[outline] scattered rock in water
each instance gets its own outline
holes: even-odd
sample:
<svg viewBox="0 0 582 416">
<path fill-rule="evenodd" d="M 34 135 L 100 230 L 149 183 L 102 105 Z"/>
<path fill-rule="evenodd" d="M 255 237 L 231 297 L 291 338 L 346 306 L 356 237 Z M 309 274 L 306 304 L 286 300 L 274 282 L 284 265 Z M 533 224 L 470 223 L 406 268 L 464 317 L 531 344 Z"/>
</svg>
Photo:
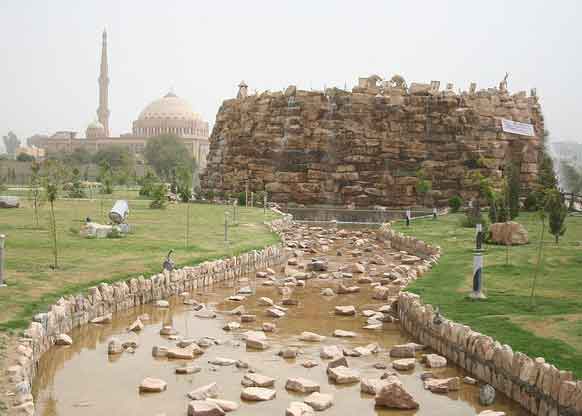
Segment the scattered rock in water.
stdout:
<svg viewBox="0 0 582 416">
<path fill-rule="evenodd" d="M 460 388 L 460 381 L 459 377 L 454 377 L 445 379 L 429 378 L 424 381 L 424 388 L 434 393 L 439 393 L 443 394 L 452 391 L 458 391 Z"/>
<path fill-rule="evenodd" d="M 240 316 L 240 318 L 241 322 L 245 323 L 254 322 L 256 321 L 256 315 L 250 314 L 244 314 Z"/>
<path fill-rule="evenodd" d="M 139 386 L 139 392 L 146 393 L 161 392 L 167 389 L 167 383 L 163 380 L 155 378 L 148 377 L 143 380 Z"/>
<path fill-rule="evenodd" d="M 247 387 L 242 390 L 241 395 L 241 399 L 249 401 L 266 401 L 273 400 L 276 396 L 276 391 L 272 389 L 265 388 L 259 387 Z"/>
<path fill-rule="evenodd" d="M 256 373 L 247 373 L 242 377 L 241 384 L 246 387 L 259 387 L 263 388 L 274 387 L 275 379 L 271 377 Z"/>
<path fill-rule="evenodd" d="M 228 331 L 239 329 L 241 325 L 240 324 L 239 322 L 232 321 L 227 323 L 223 326 L 223 330 Z"/>
<path fill-rule="evenodd" d="M 91 320 L 90 323 L 97 324 L 110 324 L 112 321 L 112 314 L 108 314 L 103 316 L 97 317 Z"/>
<path fill-rule="evenodd" d="M 318 366 L 319 364 L 318 362 L 311 360 L 307 360 L 300 364 L 305 368 L 312 368 Z"/>
<path fill-rule="evenodd" d="M 316 416 L 313 408 L 305 403 L 299 402 L 291 402 L 287 408 L 285 412 L 285 416 Z"/>
<path fill-rule="evenodd" d="M 138 318 L 128 327 L 128 331 L 131 332 L 138 332 L 144 329 L 144 325 L 140 319 Z"/>
<path fill-rule="evenodd" d="M 373 367 L 376 369 L 383 370 L 387 369 L 388 368 L 387 364 L 383 363 L 375 363 Z"/>
<path fill-rule="evenodd" d="M 253 293 L 253 291 L 251 287 L 249 286 L 245 286 L 240 288 L 239 289 L 237 292 L 238 295 L 252 295 Z"/>
<path fill-rule="evenodd" d="M 281 303 L 286 306 L 295 306 L 299 303 L 297 299 L 287 298 L 283 298 L 285 299 L 282 299 Z"/>
<path fill-rule="evenodd" d="M 216 404 L 219 408 L 225 412 L 231 412 L 236 410 L 239 408 L 239 404 L 237 402 L 226 400 L 221 399 L 207 398 L 206 401 L 212 403 Z"/>
<path fill-rule="evenodd" d="M 219 407 L 216 403 L 211 402 L 207 400 L 193 400 L 188 405 L 188 416 L 225 416 L 225 411 Z"/>
<path fill-rule="evenodd" d="M 287 262 L 288 265 L 293 266 L 297 266 L 298 264 L 298 259 L 294 257 L 293 258 L 289 258 Z"/>
<path fill-rule="evenodd" d="M 471 377 L 468 376 L 464 376 L 462 380 L 465 384 L 473 385 L 475 385 L 479 382 L 477 380 Z"/>
<path fill-rule="evenodd" d="M 310 264 L 309 262 L 306 266 L 306 270 L 309 271 L 315 271 L 320 272 L 327 271 L 328 269 L 328 264 L 327 260 L 323 259 L 318 259 L 312 258 Z"/>
<path fill-rule="evenodd" d="M 356 337 L 357 335 L 357 333 L 351 331 L 347 331 L 339 329 L 338 329 L 333 332 L 333 336 L 336 337 L 343 337 L 347 338 Z"/>
<path fill-rule="evenodd" d="M 172 326 L 167 325 L 169 326 L 164 326 L 160 329 L 159 334 L 163 336 L 167 336 L 176 335 L 178 334 L 178 331 Z"/>
<path fill-rule="evenodd" d="M 158 358 L 167 357 L 168 353 L 168 347 L 164 346 L 154 346 L 152 349 L 152 356 Z"/>
<path fill-rule="evenodd" d="M 269 343 L 264 339 L 262 339 L 258 337 L 252 336 L 250 336 L 246 338 L 246 349 L 264 350 L 268 348 L 269 347 Z"/>
<path fill-rule="evenodd" d="M 368 394 L 375 395 L 379 392 L 384 385 L 387 384 L 386 380 L 378 379 L 365 378 L 361 380 L 361 385 L 360 389 L 362 393 Z"/>
<path fill-rule="evenodd" d="M 398 377 L 398 373 L 395 372 L 390 370 L 389 371 L 385 371 L 380 378 L 383 380 L 388 378 L 391 377 Z"/>
<path fill-rule="evenodd" d="M 352 264 L 352 272 L 355 273 L 364 273 L 366 272 L 366 268 L 365 267 L 362 263 L 357 262 Z"/>
<path fill-rule="evenodd" d="M 247 331 L 241 334 L 243 340 L 244 339 L 245 340 L 250 337 L 253 338 L 261 340 L 267 340 L 267 337 L 263 331 Z"/>
<path fill-rule="evenodd" d="M 124 351 L 122 342 L 117 338 L 113 338 L 109 341 L 108 346 L 108 354 L 111 355 L 115 355 L 120 354 Z"/>
<path fill-rule="evenodd" d="M 138 319 L 143 322 L 145 321 L 149 321 L 150 319 L 150 318 L 149 314 L 145 313 L 140 315 L 139 315 L 137 319 Z"/>
<path fill-rule="evenodd" d="M 267 272 L 261 271 L 257 272 L 256 273 L 256 277 L 259 278 L 267 278 L 268 275 Z"/>
<path fill-rule="evenodd" d="M 414 345 L 410 344 L 402 344 L 398 345 L 394 345 L 390 350 L 390 353 L 389 353 L 391 357 L 400 358 L 414 358 L 415 356 L 415 349 Z"/>
<path fill-rule="evenodd" d="M 226 314 L 233 315 L 239 315 L 239 316 L 247 312 L 244 306 L 242 305 L 239 306 L 229 311 L 225 312 Z"/>
<path fill-rule="evenodd" d="M 262 330 L 265 332 L 273 332 L 276 330 L 276 326 L 274 323 L 266 322 L 262 324 Z"/>
<path fill-rule="evenodd" d="M 237 364 L 237 360 L 221 357 L 217 357 L 213 359 L 208 361 L 210 364 L 220 366 L 229 366 Z"/>
<path fill-rule="evenodd" d="M 317 392 L 312 393 L 304 399 L 304 402 L 315 410 L 318 411 L 323 411 L 329 408 L 333 405 L 333 395 Z"/>
<path fill-rule="evenodd" d="M 349 294 L 358 293 L 361 289 L 357 286 L 344 286 L 346 285 L 340 283 L 338 286 L 337 291 L 336 289 L 338 295 Z"/>
<path fill-rule="evenodd" d="M 326 288 L 322 290 L 321 293 L 322 296 L 334 296 L 335 293 L 334 293 L 333 289 L 329 288 Z"/>
<path fill-rule="evenodd" d="M 390 288 L 386 286 L 376 286 L 373 291 L 372 298 L 378 300 L 387 300 L 389 296 L 390 292 Z"/>
<path fill-rule="evenodd" d="M 68 335 L 63 333 L 64 334 L 60 334 L 56 337 L 55 344 L 55 345 L 64 346 L 69 346 L 73 344 L 73 342 L 72 338 Z"/>
<path fill-rule="evenodd" d="M 356 309 L 354 306 L 350 305 L 348 306 L 336 306 L 334 310 L 336 315 L 347 316 L 354 316 L 356 313 Z"/>
<path fill-rule="evenodd" d="M 490 410 L 486 410 L 479 413 L 478 416 L 505 416 L 506 414 L 505 412 Z"/>
<path fill-rule="evenodd" d="M 184 366 L 175 368 L 175 373 L 178 374 L 184 375 L 185 374 L 193 374 L 197 373 L 201 371 L 200 367 L 189 365 Z"/>
<path fill-rule="evenodd" d="M 261 306 L 272 306 L 274 305 L 274 301 L 271 299 L 267 297 L 262 297 L 258 300 L 258 304 Z"/>
<path fill-rule="evenodd" d="M 155 307 L 162 308 L 167 308 L 170 306 L 168 301 L 166 300 L 157 300 L 154 304 Z"/>
<path fill-rule="evenodd" d="M 375 323 L 373 324 L 369 324 L 362 327 L 362 329 L 371 330 L 375 330 L 382 329 L 383 325 L 382 323 Z"/>
<path fill-rule="evenodd" d="M 349 367 L 347 360 L 345 357 L 341 356 L 334 359 L 328 363 L 327 368 L 327 372 L 329 375 L 330 370 L 336 367 L 342 366 L 345 367 Z"/>
<path fill-rule="evenodd" d="M 376 406 L 397 409 L 416 409 L 420 406 L 409 393 L 404 388 L 400 380 L 394 376 L 386 378 L 385 383 L 377 393 L 375 397 L 375 402 Z"/>
<path fill-rule="evenodd" d="M 272 307 L 274 308 L 268 308 L 266 312 L 268 316 L 276 318 L 281 318 L 285 316 L 285 312 L 281 311 L 280 309 L 276 308 Z"/>
<path fill-rule="evenodd" d="M 302 332 L 298 338 L 302 341 L 309 342 L 321 342 L 326 339 L 326 337 L 312 332 L 309 332 L 305 331 L 307 332 Z"/>
<path fill-rule="evenodd" d="M 397 370 L 401 371 L 405 371 L 412 370 L 415 368 L 416 361 L 413 357 L 408 359 L 399 359 L 392 362 L 392 367 Z"/>
<path fill-rule="evenodd" d="M 366 276 L 358 278 L 357 283 L 362 284 L 370 284 L 374 281 L 373 280 L 371 277 Z"/>
<path fill-rule="evenodd" d="M 241 360 L 237 360 L 236 365 L 235 363 L 236 368 L 241 369 L 247 369 L 249 368 L 249 364 L 246 362 Z"/>
<path fill-rule="evenodd" d="M 494 388 L 491 385 L 487 384 L 480 387 L 479 396 L 479 403 L 484 406 L 489 406 L 493 404 L 495 400 L 496 393 Z"/>
<path fill-rule="evenodd" d="M 434 378 L 434 374 L 432 372 L 428 371 L 423 371 L 425 372 L 420 373 L 420 379 L 423 381 L 433 378 Z"/>
<path fill-rule="evenodd" d="M 350 384 L 355 383 L 360 381 L 360 376 L 358 372 L 347 367 L 342 366 L 338 366 L 328 370 L 328 375 L 331 380 L 338 384 Z"/>
<path fill-rule="evenodd" d="M 307 379 L 300 377 L 295 378 L 288 378 L 284 387 L 288 390 L 301 393 L 305 393 L 320 392 L 320 386 L 317 382 Z"/>
<path fill-rule="evenodd" d="M 246 300 L 246 296 L 244 295 L 234 295 L 230 296 L 226 299 L 230 301 L 241 302 Z"/>
<path fill-rule="evenodd" d="M 195 400 L 204 400 L 208 398 L 216 398 L 218 395 L 218 386 L 216 382 L 211 383 L 198 388 L 188 393 L 187 395 L 190 399 Z"/>
<path fill-rule="evenodd" d="M 425 354 L 423 357 L 424 362 L 425 362 L 427 367 L 432 368 L 437 368 L 446 367 L 447 363 L 447 359 L 445 357 L 435 354 Z"/>
<path fill-rule="evenodd" d="M 321 347 L 320 356 L 323 359 L 332 359 L 340 357 L 344 356 L 343 355 L 342 351 L 338 346 L 332 345 L 326 345 Z"/>
<path fill-rule="evenodd" d="M 378 344 L 374 343 L 373 344 L 369 344 L 363 347 L 361 346 L 354 348 L 353 352 L 355 356 L 359 357 L 360 356 L 365 356 L 376 353 L 380 350 Z"/>
<path fill-rule="evenodd" d="M 194 315 L 195 317 L 203 319 L 213 319 L 217 316 L 215 312 L 210 310 L 203 310 L 196 312 Z"/>
<path fill-rule="evenodd" d="M 299 352 L 299 349 L 295 347 L 284 347 L 279 353 L 279 355 L 286 359 L 291 359 L 296 358 Z"/>
<path fill-rule="evenodd" d="M 180 348 L 176 347 L 174 348 L 169 348 L 167 351 L 167 357 L 170 359 L 185 359 L 189 360 L 194 358 L 194 352 L 192 348 Z"/>
</svg>

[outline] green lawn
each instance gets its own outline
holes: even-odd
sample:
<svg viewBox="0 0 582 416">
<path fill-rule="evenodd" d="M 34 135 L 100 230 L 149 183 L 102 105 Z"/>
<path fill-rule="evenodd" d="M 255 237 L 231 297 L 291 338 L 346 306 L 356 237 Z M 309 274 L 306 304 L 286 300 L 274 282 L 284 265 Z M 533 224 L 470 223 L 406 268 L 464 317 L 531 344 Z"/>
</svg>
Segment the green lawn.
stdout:
<svg viewBox="0 0 582 416">
<path fill-rule="evenodd" d="M 578 377 L 582 378 L 582 217 L 567 217 L 567 233 L 556 246 L 552 236 L 547 233 L 544 239 L 544 267 L 538 278 L 534 307 L 530 306 L 530 295 L 536 261 L 541 226 L 535 215 L 530 213 L 521 213 L 517 220 L 528 229 L 530 241 L 529 245 L 510 247 L 510 264 L 506 266 L 506 250 L 505 246 L 487 245 L 484 260 L 484 286 L 488 299 L 484 301 L 473 301 L 466 296 L 471 291 L 474 238 L 474 230 L 460 227 L 461 213 L 441 217 L 436 221 L 428 219 L 414 221 L 409 229 L 401 222 L 395 224 L 396 229 L 442 247 L 443 255 L 440 262 L 430 273 L 413 283 L 408 290 L 422 296 L 424 302 L 439 306 L 447 318 L 470 325 L 473 329 L 491 336 L 532 357 L 540 356 L 561 369 L 574 371 Z"/>
<path fill-rule="evenodd" d="M 149 209 L 149 201 L 141 200 L 130 202 L 130 214 L 128 222 L 132 225 L 132 233 L 122 239 L 86 239 L 79 237 L 78 232 L 84 218 L 89 217 L 95 221 L 105 223 L 104 219 L 112 205 L 112 200 L 103 200 L 103 212 L 100 200 L 86 201 L 61 199 L 56 202 L 59 249 L 59 269 L 55 271 L 50 268 L 52 257 L 48 231 L 48 204 L 44 204 L 41 209 L 41 223 L 39 228 L 34 227 L 33 212 L 28 201 L 24 200 L 24 208 L 0 210 L 0 234 L 7 234 L 5 274 L 9 287 L 0 289 L 0 330 L 18 329 L 26 326 L 34 313 L 42 310 L 60 296 L 64 294 L 76 293 L 99 282 L 125 279 L 143 274 L 147 276 L 159 271 L 164 257 L 171 248 L 175 250 L 174 259 L 179 266 L 192 265 L 208 260 L 260 248 L 278 242 L 278 237 L 263 225 L 265 217 L 262 209 L 239 208 L 239 225 L 229 227 L 229 244 L 224 242 L 224 206 L 196 204 L 190 204 L 190 229 L 188 246 L 185 237 L 187 204 L 171 204 L 164 210 Z M 113 197 L 136 198 L 137 192 L 117 192 Z M 273 218 L 274 214 L 267 212 L 267 218 Z"/>
</svg>

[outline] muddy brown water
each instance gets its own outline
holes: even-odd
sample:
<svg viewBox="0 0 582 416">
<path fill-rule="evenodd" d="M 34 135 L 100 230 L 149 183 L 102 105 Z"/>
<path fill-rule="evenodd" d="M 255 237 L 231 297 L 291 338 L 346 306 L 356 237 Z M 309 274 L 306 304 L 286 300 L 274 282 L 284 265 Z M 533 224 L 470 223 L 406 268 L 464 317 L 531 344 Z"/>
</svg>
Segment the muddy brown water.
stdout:
<svg viewBox="0 0 582 416">
<path fill-rule="evenodd" d="M 225 322 L 238 321 L 238 317 L 219 313 L 216 319 L 196 318 L 191 306 L 183 305 L 180 297 L 171 298 L 170 309 L 160 309 L 147 304 L 115 315 L 111 325 L 87 325 L 72 331 L 74 346 L 53 348 L 42 357 L 33 388 L 39 416 L 165 415 L 169 416 L 186 415 L 189 399 L 185 396 L 191 390 L 212 382 L 218 382 L 219 398 L 240 402 L 241 406 L 233 415 L 262 416 L 283 415 L 290 401 L 302 401 L 304 395 L 287 392 L 284 387 L 287 377 L 304 377 L 321 383 L 321 392 L 334 394 L 334 406 L 320 414 L 325 415 L 433 415 L 462 416 L 475 415 L 486 409 L 503 411 L 512 416 L 527 415 L 519 406 L 499 394 L 493 407 L 485 408 L 478 404 L 478 387 L 461 383 L 461 391 L 445 394 L 434 394 L 424 389 L 419 374 L 426 370 L 419 361 L 413 371 L 399 373 L 404 386 L 420 404 L 419 410 L 409 411 L 375 408 L 373 396 L 360 393 L 360 384 L 336 385 L 328 381 L 325 370 L 327 361 L 319 357 L 321 345 L 362 346 L 375 342 L 382 348 L 380 353 L 364 357 L 347 357 L 350 367 L 358 369 L 362 378 L 378 378 L 385 372 L 374 368 L 375 362 L 390 365 L 389 349 L 393 345 L 413 341 L 396 323 L 384 323 L 382 330 L 363 330 L 365 319 L 360 313 L 354 317 L 338 317 L 333 313 L 335 305 L 355 305 L 359 312 L 365 309 L 377 309 L 383 303 L 372 300 L 370 285 L 361 285 L 361 293 L 328 297 L 320 296 L 321 287 L 337 287 L 337 281 L 314 279 L 308 280 L 305 288 L 296 288 L 293 295 L 299 302 L 299 306 L 290 306 L 286 316 L 278 320 L 265 315 L 265 308 L 257 304 L 258 297 L 267 296 L 278 302 L 280 298 L 275 287 L 261 286 L 263 279 L 248 278 L 256 293 L 242 303 L 249 312 L 258 315 L 255 323 L 243 323 L 240 330 L 229 332 L 221 330 Z M 212 346 L 202 355 L 189 362 L 202 368 L 201 372 L 190 375 L 175 375 L 175 368 L 184 365 L 185 360 L 153 359 L 151 352 L 154 345 L 174 346 L 175 342 L 158 334 L 162 326 L 170 321 L 179 332 L 179 336 L 186 338 L 213 337 L 224 342 L 220 345 Z M 265 402 L 241 402 L 241 379 L 247 370 L 231 367 L 218 367 L 208 364 L 209 359 L 223 357 L 243 360 L 259 373 L 275 378 L 276 399 Z M 191 297 L 219 311 L 230 310 L 242 304 L 224 299 L 236 292 L 236 287 L 227 284 L 194 292 Z M 278 330 L 268 335 L 270 348 L 264 351 L 247 351 L 241 333 L 250 329 L 260 329 L 262 322 L 276 322 Z M 135 340 L 139 345 L 135 352 L 109 358 L 107 351 L 108 341 L 114 336 L 124 341 Z M 145 377 L 161 378 L 168 383 L 167 390 L 161 393 L 140 394 L 137 387 Z M 152 317 L 140 334 L 127 333 L 126 326 L 144 312 Z M 303 352 L 297 359 L 286 360 L 276 355 L 282 346 L 300 346 Z M 302 331 L 309 331 L 328 336 L 323 343 L 308 343 L 297 340 Z M 462 369 L 449 364 L 447 368 L 432 370 L 436 377 L 465 376 Z M 336 328 L 357 332 L 357 338 L 335 338 L 331 335 Z M 354 259 L 344 257 L 328 256 L 331 270 Z M 313 360 L 321 364 L 309 370 L 300 364 L 307 360 Z M 335 253 L 341 243 L 337 242 L 329 252 Z"/>
</svg>

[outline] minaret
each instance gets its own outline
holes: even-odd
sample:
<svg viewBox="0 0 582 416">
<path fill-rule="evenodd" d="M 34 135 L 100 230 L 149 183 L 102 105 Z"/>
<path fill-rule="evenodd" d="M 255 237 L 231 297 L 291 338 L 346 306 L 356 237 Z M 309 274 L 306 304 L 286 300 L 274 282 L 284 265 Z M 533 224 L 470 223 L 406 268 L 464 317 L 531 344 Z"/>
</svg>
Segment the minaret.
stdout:
<svg viewBox="0 0 582 416">
<path fill-rule="evenodd" d="M 106 138 L 110 136 L 109 129 L 109 118 L 110 112 L 108 108 L 108 86 L 109 82 L 108 71 L 107 44 L 107 35 L 104 29 L 102 37 L 102 49 L 100 69 L 100 74 L 98 79 L 99 89 L 99 106 L 97 110 L 98 121 L 104 126 Z"/>
</svg>

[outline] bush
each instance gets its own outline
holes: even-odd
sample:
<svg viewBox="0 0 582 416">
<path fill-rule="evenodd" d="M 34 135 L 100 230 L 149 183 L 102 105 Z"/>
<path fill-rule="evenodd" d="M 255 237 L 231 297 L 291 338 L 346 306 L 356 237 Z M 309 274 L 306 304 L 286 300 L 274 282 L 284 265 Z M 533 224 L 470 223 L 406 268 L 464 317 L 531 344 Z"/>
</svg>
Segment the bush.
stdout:
<svg viewBox="0 0 582 416">
<path fill-rule="evenodd" d="M 153 199 L 150 204 L 150 208 L 155 209 L 161 209 L 165 208 L 167 202 L 166 191 L 166 187 L 164 183 L 155 185 L 152 195 Z"/>
<path fill-rule="evenodd" d="M 454 195 L 456 196 L 451 197 L 448 202 L 449 202 L 449 208 L 450 206 L 452 212 L 454 213 L 458 212 L 461 207 L 463 202 L 461 197 L 457 195 Z"/>
<path fill-rule="evenodd" d="M 238 205 L 241 206 L 245 206 L 246 202 L 246 199 L 245 192 L 239 192 L 238 197 Z"/>
<path fill-rule="evenodd" d="M 524 207 L 526 211 L 534 212 L 537 211 L 540 205 L 539 203 L 541 199 L 539 195 L 538 196 L 538 192 L 534 191 L 535 192 L 529 192 L 524 201 Z"/>
<path fill-rule="evenodd" d="M 462 227 L 469 228 L 475 228 L 478 223 L 482 224 L 483 232 L 487 233 L 486 232 L 490 223 L 488 219 L 481 213 L 476 216 L 469 211 L 467 211 L 466 216 L 462 219 L 461 223 Z"/>
</svg>

